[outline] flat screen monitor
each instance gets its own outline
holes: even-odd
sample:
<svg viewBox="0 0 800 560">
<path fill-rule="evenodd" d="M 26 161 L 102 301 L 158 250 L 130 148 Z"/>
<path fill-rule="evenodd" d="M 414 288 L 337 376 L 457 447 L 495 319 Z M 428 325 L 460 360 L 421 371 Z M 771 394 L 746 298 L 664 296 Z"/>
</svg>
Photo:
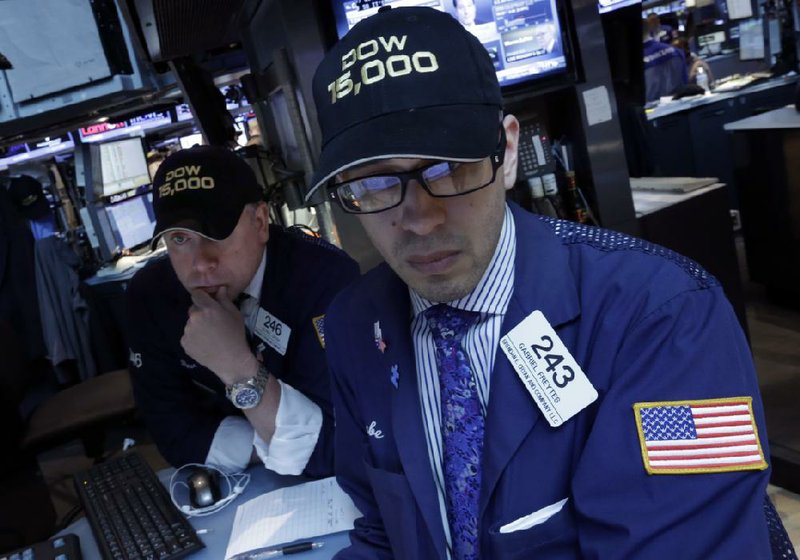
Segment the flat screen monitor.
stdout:
<svg viewBox="0 0 800 560">
<path fill-rule="evenodd" d="M 195 146 L 196 145 L 203 145 L 203 137 L 202 133 L 195 133 L 178 138 L 182 149 L 187 149 Z"/>
<path fill-rule="evenodd" d="M 152 237 L 155 225 L 155 218 L 152 206 L 152 193 L 146 193 L 129 198 L 117 203 L 106 205 L 105 209 L 109 217 L 116 243 L 120 249 L 135 249 L 149 242 Z"/>
<path fill-rule="evenodd" d="M 765 39 L 763 25 L 761 18 L 744 21 L 739 24 L 739 57 L 741 61 L 750 60 L 761 60 L 765 59 Z"/>
<path fill-rule="evenodd" d="M 451 14 L 479 39 L 492 57 L 501 87 L 508 86 L 557 74 L 568 72 L 569 68 L 565 51 L 563 28 L 555 0 L 425 0 L 331 0 L 338 33 L 340 38 L 359 21 L 376 13 L 382 5 L 390 5 L 394 7 L 417 6 L 431 7 Z"/>
<path fill-rule="evenodd" d="M 101 189 L 100 196 L 107 197 L 151 183 L 151 179 L 149 174 L 145 151 L 141 139 L 137 137 L 112 141 L 98 145 L 100 164 L 100 181 Z"/>
<path fill-rule="evenodd" d="M 699 48 L 700 54 L 705 55 L 712 55 L 719 54 L 726 39 L 725 32 L 723 31 L 716 31 L 698 36 L 697 41 Z"/>
<path fill-rule="evenodd" d="M 641 3 L 641 0 L 598 0 L 598 10 L 601 14 L 610 12 L 619 9 L 633 5 Z"/>
</svg>

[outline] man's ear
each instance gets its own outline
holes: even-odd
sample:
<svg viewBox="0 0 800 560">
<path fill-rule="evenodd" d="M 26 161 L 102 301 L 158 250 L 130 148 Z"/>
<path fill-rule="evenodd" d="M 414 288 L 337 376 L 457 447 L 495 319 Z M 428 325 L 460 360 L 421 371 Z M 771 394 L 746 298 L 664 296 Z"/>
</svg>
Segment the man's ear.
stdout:
<svg viewBox="0 0 800 560">
<path fill-rule="evenodd" d="M 269 238 L 269 208 L 266 202 L 260 201 L 256 203 L 254 211 L 254 218 L 257 229 L 258 235 L 261 241 L 266 244 Z"/>
<path fill-rule="evenodd" d="M 516 181 L 517 175 L 518 147 L 520 126 L 518 120 L 512 115 L 506 115 L 503 120 L 503 125 L 505 129 L 506 141 L 505 153 L 503 166 L 504 188 L 509 191 L 514 185 Z"/>
</svg>

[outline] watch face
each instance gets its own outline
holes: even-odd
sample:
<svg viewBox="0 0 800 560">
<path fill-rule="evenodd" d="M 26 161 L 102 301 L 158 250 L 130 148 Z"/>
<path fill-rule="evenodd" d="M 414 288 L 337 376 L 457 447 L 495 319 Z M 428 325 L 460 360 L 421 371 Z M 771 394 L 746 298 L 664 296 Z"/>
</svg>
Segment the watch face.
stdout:
<svg viewBox="0 0 800 560">
<path fill-rule="evenodd" d="M 260 394 L 255 388 L 249 387 L 243 387 L 236 391 L 234 398 L 234 405 L 242 409 L 247 409 L 255 407 L 260 402 Z"/>
</svg>

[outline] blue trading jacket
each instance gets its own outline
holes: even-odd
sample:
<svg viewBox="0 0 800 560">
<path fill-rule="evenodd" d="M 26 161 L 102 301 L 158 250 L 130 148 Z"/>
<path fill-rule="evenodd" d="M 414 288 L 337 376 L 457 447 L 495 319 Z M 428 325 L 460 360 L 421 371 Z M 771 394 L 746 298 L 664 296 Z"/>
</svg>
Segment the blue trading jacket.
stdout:
<svg viewBox="0 0 800 560">
<path fill-rule="evenodd" d="M 683 52 L 676 48 L 656 40 L 651 39 L 643 42 L 643 57 L 645 73 L 646 101 L 654 101 L 663 96 L 672 95 L 680 87 L 686 84 L 688 80 L 688 73 L 687 64 Z"/>
<path fill-rule="evenodd" d="M 635 403 L 752 396 L 755 421 L 764 456 L 768 457 L 763 411 L 748 346 L 719 284 L 696 264 L 665 249 L 614 232 L 533 216 L 512 205 L 517 237 L 515 288 L 501 332 L 506 333 L 536 309 L 542 311 L 599 393 L 599 399 L 558 428 L 551 428 L 500 349 L 492 373 L 485 433 L 479 527 L 482 559 L 572 558 L 693 559 L 770 558 L 768 532 L 763 506 L 769 470 L 692 474 L 647 474 L 633 409 Z M 411 309 L 406 285 L 383 264 L 337 296 L 327 315 L 328 352 L 337 422 L 335 459 L 338 479 L 363 514 L 351 535 L 352 545 L 337 558 L 445 559 L 444 532 L 422 424 L 410 328 Z M 567 497 L 566 507 L 542 524 L 512 533 L 499 533 L 499 527 Z M 380 321 L 385 350 L 380 352 L 373 335 L 375 321 Z"/>
<path fill-rule="evenodd" d="M 128 289 L 128 333 L 132 359 L 130 365 L 135 397 L 146 424 L 162 455 L 174 466 L 204 462 L 219 423 L 227 416 L 243 414 L 225 398 L 223 383 L 210 371 L 196 363 L 186 355 L 180 344 L 191 301 L 189 294 L 179 282 L 167 258 L 163 258 L 149 264 L 134 277 Z M 330 386 L 324 349 L 317 331 L 325 324 L 318 322 L 336 293 L 358 277 L 358 266 L 339 249 L 300 233 L 271 226 L 260 306 L 292 328 L 285 356 L 268 346 L 262 352 L 263 362 L 273 375 L 302 392 L 322 408 L 323 424 L 317 445 L 304 471 L 308 476 L 326 476 L 332 473 L 332 451 L 333 425 Z"/>
</svg>

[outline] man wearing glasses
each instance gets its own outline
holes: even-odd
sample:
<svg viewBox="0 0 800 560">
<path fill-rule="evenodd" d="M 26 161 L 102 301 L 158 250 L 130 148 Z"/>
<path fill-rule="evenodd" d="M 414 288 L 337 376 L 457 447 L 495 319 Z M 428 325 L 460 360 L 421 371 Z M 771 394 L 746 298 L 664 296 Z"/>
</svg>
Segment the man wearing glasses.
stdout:
<svg viewBox="0 0 800 560">
<path fill-rule="evenodd" d="M 529 214 L 504 199 L 516 178 L 519 124 L 513 116 L 501 116 L 502 97 L 491 61 L 481 44 L 450 16 L 427 8 L 386 9 L 356 25 L 325 57 L 314 78 L 314 94 L 324 139 L 319 168 L 311 189 L 325 188 L 346 212 L 355 214 L 386 261 L 336 297 L 327 314 L 327 335 L 336 422 L 335 455 L 337 477 L 362 513 L 340 558 L 476 559 L 543 558 L 769 558 L 770 550 L 765 503 L 768 472 L 763 412 L 746 341 L 718 283 L 696 264 L 669 251 L 617 233 Z"/>
</svg>

